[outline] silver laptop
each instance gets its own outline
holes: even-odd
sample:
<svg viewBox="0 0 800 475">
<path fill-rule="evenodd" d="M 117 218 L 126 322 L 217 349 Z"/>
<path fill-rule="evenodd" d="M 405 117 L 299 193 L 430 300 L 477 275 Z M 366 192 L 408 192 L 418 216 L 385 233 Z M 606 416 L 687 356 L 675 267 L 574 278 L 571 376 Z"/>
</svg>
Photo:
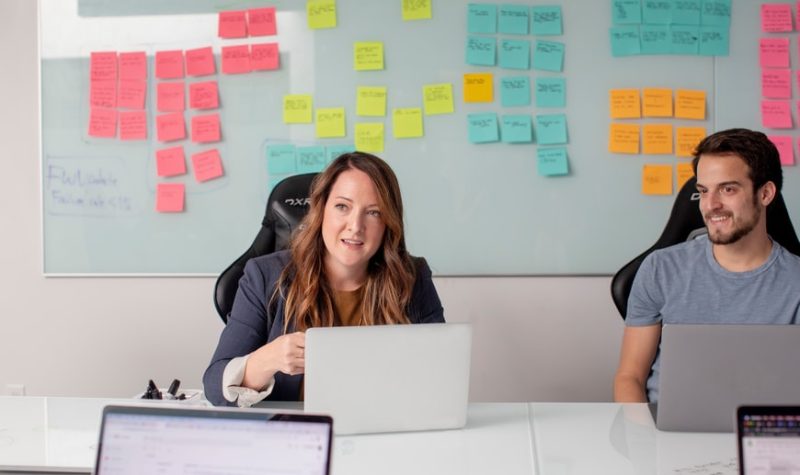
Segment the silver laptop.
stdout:
<svg viewBox="0 0 800 475">
<path fill-rule="evenodd" d="M 742 406 L 737 409 L 737 432 L 740 475 L 790 474 L 800 472 L 800 405 L 796 406 Z"/>
<path fill-rule="evenodd" d="M 283 414 L 258 410 L 185 408 L 149 405 L 145 406 L 108 406 L 104 407 L 94 475 L 189 474 L 282 474 L 328 475 L 330 469 L 332 422 L 331 417 L 300 414 Z"/>
<path fill-rule="evenodd" d="M 472 325 L 464 323 L 426 324 L 319 328 L 309 329 L 306 333 L 306 349 L 304 399 L 306 411 L 331 414 L 336 421 L 335 434 L 351 434 L 461 428 L 465 425 L 468 402 Z"/>
<path fill-rule="evenodd" d="M 744 405 L 800 404 L 800 325 L 665 325 L 662 332 L 659 395 L 656 416 L 656 425 L 660 430 L 703 432 L 735 432 L 736 407 Z"/>
</svg>

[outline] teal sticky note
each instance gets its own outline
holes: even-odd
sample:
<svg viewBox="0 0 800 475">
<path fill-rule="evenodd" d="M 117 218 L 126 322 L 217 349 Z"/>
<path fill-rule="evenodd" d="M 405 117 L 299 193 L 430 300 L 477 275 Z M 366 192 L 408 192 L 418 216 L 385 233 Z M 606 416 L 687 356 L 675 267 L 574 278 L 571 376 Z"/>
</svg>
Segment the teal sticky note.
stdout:
<svg viewBox="0 0 800 475">
<path fill-rule="evenodd" d="M 321 146 L 311 146 L 307 147 L 297 147 L 296 152 L 298 167 L 298 172 L 303 173 L 319 172 L 323 170 L 327 164 L 326 159 L 325 147 Z"/>
<path fill-rule="evenodd" d="M 533 69 L 560 72 L 563 70 L 564 53 L 564 44 L 559 42 L 546 41 L 537 39 L 533 56 Z"/>
<path fill-rule="evenodd" d="M 532 22 L 531 29 L 531 33 L 535 35 L 563 35 L 562 16 L 561 6 L 532 6 L 531 11 Z"/>
<path fill-rule="evenodd" d="M 612 54 L 615 57 L 619 57 L 637 55 L 641 54 L 640 35 L 639 26 L 619 26 L 610 28 L 610 35 Z"/>
<path fill-rule="evenodd" d="M 469 4 L 467 12 L 467 24 L 469 33 L 488 33 L 493 34 L 497 32 L 497 9 L 496 5 L 484 4 Z"/>
<path fill-rule="evenodd" d="M 267 167 L 269 175 L 275 175 L 295 173 L 297 171 L 295 155 L 295 146 L 290 144 L 284 145 L 272 145 L 267 148 Z"/>
<path fill-rule="evenodd" d="M 507 34 L 527 35 L 529 24 L 529 7 L 522 5 L 514 5 L 504 4 L 499 6 L 498 17 L 498 29 L 500 33 Z"/>
<path fill-rule="evenodd" d="M 545 145 L 562 144 L 567 143 L 567 137 L 566 116 L 563 114 L 555 114 L 553 115 L 537 115 L 535 128 L 537 137 L 539 144 Z"/>
<path fill-rule="evenodd" d="M 493 37 L 468 36 L 466 43 L 466 63 L 471 65 L 488 66 L 494 66 L 496 63 L 496 39 Z"/>
<path fill-rule="evenodd" d="M 703 0 L 701 15 L 701 25 L 708 26 L 729 26 L 731 18 L 731 0 Z"/>
<path fill-rule="evenodd" d="M 341 155 L 346 153 L 350 153 L 356 151 L 354 144 L 347 144 L 345 145 L 333 145 L 327 146 L 326 151 L 327 159 L 327 163 L 330 163 Z"/>
<path fill-rule="evenodd" d="M 517 77 L 505 77 L 500 79 L 501 102 L 502 106 L 506 107 L 521 106 L 527 106 L 531 104 L 530 82 L 528 76 L 519 76 Z"/>
<path fill-rule="evenodd" d="M 555 148 L 539 148 L 537 151 L 537 171 L 539 175 L 546 176 L 554 176 L 567 175 L 569 172 L 566 148 L 561 147 Z"/>
<path fill-rule="evenodd" d="M 665 25 L 641 25 L 640 32 L 641 54 L 646 55 L 669 54 L 672 52 L 672 44 L 670 31 L 670 27 Z"/>
<path fill-rule="evenodd" d="M 479 114 L 469 114 L 467 118 L 468 122 L 468 129 L 469 141 L 472 143 L 487 143 L 499 141 L 499 135 L 497 114 L 493 113 L 483 113 Z"/>
<path fill-rule="evenodd" d="M 674 25 L 670 27 L 671 45 L 671 54 L 688 55 L 697 55 L 699 50 L 699 26 L 684 26 Z"/>
<path fill-rule="evenodd" d="M 642 9 L 643 24 L 654 24 L 667 25 L 671 23 L 671 0 L 643 0 Z"/>
<path fill-rule="evenodd" d="M 530 68 L 530 42 L 526 40 L 509 40 L 505 39 L 501 41 L 499 49 L 499 63 L 500 67 L 512 69 L 522 69 L 526 70 Z"/>
<path fill-rule="evenodd" d="M 721 27 L 707 26 L 701 26 L 699 30 L 700 34 L 699 43 L 699 55 L 708 56 L 728 56 L 729 52 L 729 28 L 726 26 Z"/>
<path fill-rule="evenodd" d="M 671 24 L 676 25 L 699 25 L 701 20 L 701 12 L 702 0 L 672 0 L 671 11 Z"/>
<path fill-rule="evenodd" d="M 535 82 L 535 94 L 536 106 L 541 108 L 556 107 L 565 107 L 566 103 L 565 79 L 554 77 L 538 77 Z"/>
<path fill-rule="evenodd" d="M 641 24 L 642 20 L 641 0 L 612 0 L 611 6 L 612 10 L 612 22 L 614 25 Z"/>
<path fill-rule="evenodd" d="M 533 140 L 532 123 L 530 115 L 503 115 L 502 120 L 501 131 L 502 141 L 508 143 L 531 143 Z"/>
</svg>

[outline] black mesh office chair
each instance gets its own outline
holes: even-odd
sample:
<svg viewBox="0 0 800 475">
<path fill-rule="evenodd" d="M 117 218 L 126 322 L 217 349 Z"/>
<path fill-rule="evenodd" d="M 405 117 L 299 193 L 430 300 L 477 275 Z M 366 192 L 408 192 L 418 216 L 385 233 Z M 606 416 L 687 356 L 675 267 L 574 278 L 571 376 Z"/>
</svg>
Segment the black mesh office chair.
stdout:
<svg viewBox="0 0 800 475">
<path fill-rule="evenodd" d="M 237 259 L 221 273 L 216 282 L 214 293 L 214 303 L 217 311 L 222 320 L 226 323 L 232 308 L 239 281 L 242 275 L 246 262 L 252 258 L 288 248 L 292 233 L 297 227 L 308 210 L 308 200 L 312 182 L 317 173 L 308 173 L 289 177 L 278 183 L 272 191 L 267 201 L 266 209 L 261 228 L 251 246 Z"/>
<path fill-rule="evenodd" d="M 682 187 L 677 196 L 667 223 L 661 235 L 654 245 L 626 264 L 614 275 L 611 284 L 611 290 L 612 298 L 622 318 L 626 319 L 627 303 L 635 275 L 645 257 L 653 251 L 686 241 L 700 234 L 705 233 L 705 226 L 699 207 L 699 195 L 696 190 L 696 180 L 693 176 Z M 800 255 L 800 243 L 794 229 L 780 191 L 767 209 L 767 231 L 770 236 L 793 254 Z"/>
</svg>

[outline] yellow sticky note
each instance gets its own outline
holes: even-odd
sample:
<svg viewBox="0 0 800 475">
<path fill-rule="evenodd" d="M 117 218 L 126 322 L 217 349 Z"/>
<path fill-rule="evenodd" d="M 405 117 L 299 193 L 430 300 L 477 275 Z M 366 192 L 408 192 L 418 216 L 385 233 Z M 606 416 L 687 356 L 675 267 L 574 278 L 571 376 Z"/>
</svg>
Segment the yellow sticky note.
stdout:
<svg viewBox="0 0 800 475">
<path fill-rule="evenodd" d="M 355 148 L 360 151 L 371 152 L 383 152 L 384 148 L 384 123 L 357 123 L 355 126 Z"/>
<path fill-rule="evenodd" d="M 643 88 L 643 117 L 673 117 L 672 90 L 668 88 Z"/>
<path fill-rule="evenodd" d="M 323 138 L 346 137 L 345 122 L 345 108 L 319 108 L 315 110 L 316 116 L 316 137 Z"/>
<path fill-rule="evenodd" d="M 706 93 L 702 90 L 680 90 L 676 90 L 675 107 L 675 117 L 678 118 L 688 119 L 705 120 L 706 104 Z"/>
<path fill-rule="evenodd" d="M 682 189 L 684 185 L 688 180 L 694 176 L 693 168 L 691 163 L 677 163 L 676 166 L 676 171 L 677 179 L 676 184 L 678 190 Z"/>
<path fill-rule="evenodd" d="M 493 75 L 490 73 L 469 73 L 463 75 L 463 88 L 464 102 L 468 103 L 477 102 L 493 102 Z"/>
<path fill-rule="evenodd" d="M 642 179 L 642 194 L 649 195 L 672 195 L 672 165 L 659 165 L 647 164 L 643 166 Z"/>
<path fill-rule="evenodd" d="M 694 157 L 694 151 L 698 143 L 705 137 L 707 132 L 705 127 L 676 127 L 675 131 L 676 137 L 676 155 L 680 157 Z"/>
<path fill-rule="evenodd" d="M 393 110 L 393 134 L 395 138 L 411 138 L 423 136 L 423 121 L 421 108 L 399 108 Z"/>
<path fill-rule="evenodd" d="M 387 87 L 367 87 L 363 86 L 357 88 L 357 115 L 362 116 L 378 116 L 382 117 L 386 115 Z"/>
<path fill-rule="evenodd" d="M 423 86 L 423 101 L 425 115 L 447 114 L 454 112 L 454 105 L 452 89 L 452 84 L 446 83 L 441 84 L 432 84 Z"/>
<path fill-rule="evenodd" d="M 319 29 L 334 28 L 337 26 L 336 11 L 336 0 L 307 0 L 306 10 L 307 12 L 307 24 L 310 29 Z"/>
<path fill-rule="evenodd" d="M 383 42 L 356 42 L 354 45 L 354 67 L 356 71 L 379 70 L 384 70 Z"/>
<path fill-rule="evenodd" d="M 609 152 L 614 153 L 635 154 L 639 154 L 639 148 L 640 126 L 637 124 L 621 124 L 611 123 L 609 133 Z"/>
<path fill-rule="evenodd" d="M 429 19 L 432 17 L 431 10 L 431 0 L 401 0 L 402 4 L 402 17 L 404 21 L 415 20 Z"/>
<path fill-rule="evenodd" d="M 312 123 L 312 95 L 285 95 L 283 103 L 283 121 L 288 124 L 293 123 Z"/>
<path fill-rule="evenodd" d="M 644 124 L 642 130 L 642 154 L 673 154 L 673 130 L 671 124 Z"/>
<path fill-rule="evenodd" d="M 641 118 L 641 107 L 640 94 L 638 89 L 617 89 L 609 91 L 609 100 L 610 116 L 615 119 L 634 118 Z"/>
</svg>

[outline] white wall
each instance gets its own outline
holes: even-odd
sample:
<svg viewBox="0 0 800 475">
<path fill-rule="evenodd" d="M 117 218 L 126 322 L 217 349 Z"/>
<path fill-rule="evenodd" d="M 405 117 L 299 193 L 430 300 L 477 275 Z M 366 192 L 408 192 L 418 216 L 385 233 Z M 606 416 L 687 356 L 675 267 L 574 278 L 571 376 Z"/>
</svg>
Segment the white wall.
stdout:
<svg viewBox="0 0 800 475">
<path fill-rule="evenodd" d="M 0 321 L 0 394 L 8 393 L 7 384 L 23 383 L 28 395 L 99 396 L 128 396 L 142 390 L 150 377 L 162 385 L 178 377 L 186 387 L 197 387 L 222 327 L 211 302 L 213 278 L 43 278 L 42 271 L 39 152 L 38 147 L 38 70 L 36 1 L 32 0 L 0 0 L 0 121 Z M 609 296 L 609 277 L 542 277 L 534 278 L 436 278 L 448 321 L 473 321 L 475 334 L 471 399 L 487 401 L 576 401 L 609 400 L 622 325 Z"/>
</svg>

